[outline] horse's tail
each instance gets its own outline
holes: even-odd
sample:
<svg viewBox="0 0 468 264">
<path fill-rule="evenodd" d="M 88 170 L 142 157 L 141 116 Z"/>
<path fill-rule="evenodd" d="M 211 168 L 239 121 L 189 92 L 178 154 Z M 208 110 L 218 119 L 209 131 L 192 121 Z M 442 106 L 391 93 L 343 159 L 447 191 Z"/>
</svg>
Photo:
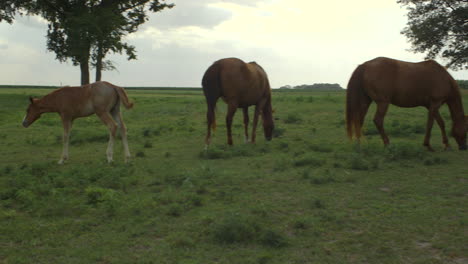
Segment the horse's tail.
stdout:
<svg viewBox="0 0 468 264">
<path fill-rule="evenodd" d="M 207 107 L 207 118 L 208 126 L 212 128 L 214 132 L 216 129 L 216 123 L 215 112 L 217 100 L 221 97 L 222 93 L 222 86 L 220 73 L 221 71 L 221 66 L 217 63 L 215 63 L 209 67 L 205 73 L 202 80 L 202 85 L 204 94 L 206 99 Z"/>
<path fill-rule="evenodd" d="M 355 70 L 352 75 L 348 83 L 346 94 L 346 123 L 347 135 L 351 140 L 353 136 L 353 131 L 358 140 L 361 136 L 361 129 L 370 101 L 369 97 L 365 92 L 363 87 L 364 83 L 363 79 L 365 67 L 364 65 L 359 65 Z"/>
<path fill-rule="evenodd" d="M 124 104 L 125 108 L 128 109 L 132 108 L 134 104 L 131 102 L 130 101 L 124 88 L 119 86 L 113 85 L 112 86 L 117 93 L 118 93 L 120 101 Z"/>
</svg>

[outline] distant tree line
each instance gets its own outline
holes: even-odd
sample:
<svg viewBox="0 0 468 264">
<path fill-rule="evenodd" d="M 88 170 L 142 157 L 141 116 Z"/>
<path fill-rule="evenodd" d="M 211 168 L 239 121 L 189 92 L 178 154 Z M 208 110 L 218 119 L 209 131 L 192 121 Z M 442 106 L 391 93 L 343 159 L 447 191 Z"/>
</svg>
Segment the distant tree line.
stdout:
<svg viewBox="0 0 468 264">
<path fill-rule="evenodd" d="M 286 85 L 279 88 L 280 89 L 294 89 L 313 90 L 325 90 L 329 91 L 333 90 L 335 91 L 344 89 L 338 84 L 322 83 L 317 83 L 315 84 L 309 85 L 305 84 L 296 86 Z"/>
<path fill-rule="evenodd" d="M 468 80 L 457 80 L 458 84 L 461 89 L 467 89 L 468 91 Z"/>
</svg>

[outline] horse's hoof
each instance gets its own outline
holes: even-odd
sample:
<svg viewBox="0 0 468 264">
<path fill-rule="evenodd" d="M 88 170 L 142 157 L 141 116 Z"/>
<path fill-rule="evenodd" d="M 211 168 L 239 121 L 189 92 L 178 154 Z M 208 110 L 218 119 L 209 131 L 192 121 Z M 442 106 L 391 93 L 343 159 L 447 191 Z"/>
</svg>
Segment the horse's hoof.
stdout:
<svg viewBox="0 0 468 264">
<path fill-rule="evenodd" d="M 430 152 L 435 152 L 433 148 L 429 146 L 426 146 L 426 149 Z"/>
<path fill-rule="evenodd" d="M 64 164 L 64 160 L 60 159 L 62 160 L 60 160 L 56 163 L 59 165 L 63 165 Z"/>
</svg>

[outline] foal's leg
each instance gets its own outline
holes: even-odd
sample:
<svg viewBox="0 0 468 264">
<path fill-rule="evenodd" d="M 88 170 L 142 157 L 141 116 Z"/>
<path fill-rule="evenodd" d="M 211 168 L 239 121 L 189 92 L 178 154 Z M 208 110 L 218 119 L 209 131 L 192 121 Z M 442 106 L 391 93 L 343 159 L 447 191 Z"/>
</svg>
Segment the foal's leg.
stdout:
<svg viewBox="0 0 468 264">
<path fill-rule="evenodd" d="M 63 164 L 69 157 L 69 144 L 70 132 L 72 125 L 72 120 L 66 117 L 62 116 L 61 117 L 64 130 L 63 137 L 63 149 L 61 157 L 59 161 L 58 160 L 58 164 Z"/>
<path fill-rule="evenodd" d="M 451 149 L 450 148 L 448 140 L 445 129 L 445 124 L 438 110 L 435 111 L 435 116 L 434 116 L 441 130 L 442 135 L 443 143 L 445 146 L 445 150 Z"/>
<path fill-rule="evenodd" d="M 231 145 L 233 144 L 231 126 L 232 128 L 232 123 L 233 117 L 237 109 L 237 105 L 235 104 L 230 103 L 229 105 L 228 103 L 228 111 L 226 116 L 227 134 L 228 140 L 228 144 Z"/>
<path fill-rule="evenodd" d="M 129 149 L 127 137 L 127 130 L 125 125 L 123 121 L 122 115 L 119 108 L 117 108 L 112 111 L 112 116 L 115 121 L 116 121 L 119 128 L 122 140 L 125 156 L 125 163 L 127 163 L 131 156 Z"/>
<path fill-rule="evenodd" d="M 108 127 L 110 135 L 107 149 L 106 153 L 108 162 L 111 163 L 113 160 L 113 147 L 117 128 L 117 124 L 116 123 L 112 118 L 109 112 L 99 112 L 101 113 L 96 113 L 96 114 L 107 127 Z"/>
<path fill-rule="evenodd" d="M 386 113 L 388 109 L 389 104 L 385 102 L 380 102 L 378 103 L 377 104 L 377 109 L 374 118 L 374 123 L 378 130 L 382 138 L 384 144 L 386 147 L 389 143 L 389 139 L 385 132 L 383 124 L 384 124 L 384 118 Z"/>
<path fill-rule="evenodd" d="M 248 107 L 244 107 L 243 109 L 244 125 L 245 142 L 246 143 L 248 143 L 249 142 L 248 131 L 249 118 L 248 111 Z"/>
</svg>

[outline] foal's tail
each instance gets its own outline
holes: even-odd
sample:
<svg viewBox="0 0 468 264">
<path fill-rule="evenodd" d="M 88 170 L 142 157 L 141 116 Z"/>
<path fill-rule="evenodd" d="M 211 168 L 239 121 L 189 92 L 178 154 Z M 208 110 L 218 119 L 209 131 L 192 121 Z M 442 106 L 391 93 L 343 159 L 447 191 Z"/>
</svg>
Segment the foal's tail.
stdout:
<svg viewBox="0 0 468 264">
<path fill-rule="evenodd" d="M 121 101 L 127 110 L 133 107 L 133 102 L 130 102 L 126 92 L 124 88 L 119 86 L 112 85 L 112 86 L 116 91 L 118 94 Z"/>
<path fill-rule="evenodd" d="M 365 67 L 364 65 L 359 65 L 355 70 L 352 75 L 348 83 L 346 94 L 346 124 L 347 134 L 350 139 L 354 138 L 353 137 L 353 131 L 358 140 L 361 136 L 361 130 L 364 120 L 366 114 L 370 103 L 370 99 L 368 95 L 364 92 L 364 81 L 363 79 Z"/>
<path fill-rule="evenodd" d="M 221 66 L 216 62 L 208 68 L 205 73 L 202 80 L 202 85 L 204 94 L 206 99 L 207 107 L 207 118 L 208 126 L 215 131 L 216 129 L 216 125 L 215 110 L 217 101 L 222 94 L 222 86 L 220 73 L 221 71 Z"/>
</svg>

